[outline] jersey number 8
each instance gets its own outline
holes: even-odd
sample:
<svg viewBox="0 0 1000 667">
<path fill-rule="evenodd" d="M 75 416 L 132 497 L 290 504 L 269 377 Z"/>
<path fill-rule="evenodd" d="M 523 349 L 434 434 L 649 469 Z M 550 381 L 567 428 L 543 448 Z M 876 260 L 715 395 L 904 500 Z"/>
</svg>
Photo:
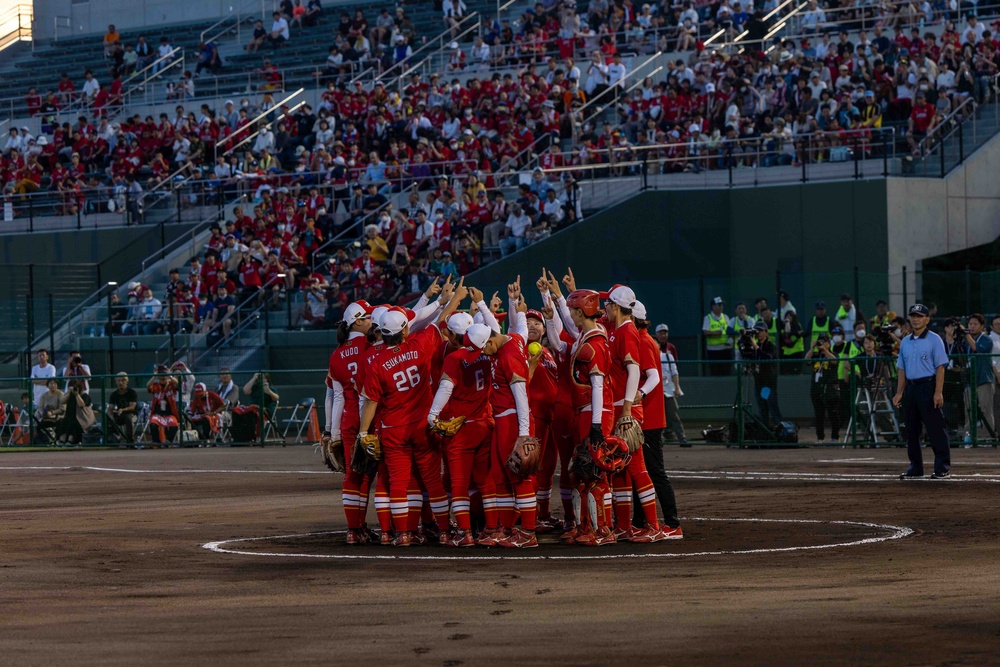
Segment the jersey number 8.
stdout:
<svg viewBox="0 0 1000 667">
<path fill-rule="evenodd" d="M 393 374 L 393 379 L 396 383 L 396 387 L 397 391 L 407 391 L 419 384 L 421 378 L 419 374 L 418 368 L 414 366 L 409 366 L 404 371 L 400 371 Z"/>
</svg>

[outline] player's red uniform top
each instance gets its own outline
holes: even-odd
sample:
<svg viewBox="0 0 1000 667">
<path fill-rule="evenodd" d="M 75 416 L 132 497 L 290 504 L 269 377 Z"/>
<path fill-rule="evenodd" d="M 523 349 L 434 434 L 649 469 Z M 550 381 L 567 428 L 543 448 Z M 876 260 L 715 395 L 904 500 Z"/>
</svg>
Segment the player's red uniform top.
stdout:
<svg viewBox="0 0 1000 667">
<path fill-rule="evenodd" d="M 510 334 L 507 342 L 499 348 L 496 354 L 492 358 L 492 373 L 493 395 L 491 400 L 494 408 L 494 414 L 498 415 L 516 409 L 513 393 L 510 388 L 511 381 L 516 375 L 527 382 L 528 374 L 526 347 L 524 338 L 517 334 Z"/>
<path fill-rule="evenodd" d="M 343 386 L 344 396 L 344 415 L 341 426 L 342 430 L 345 424 L 356 424 L 359 419 L 359 393 L 356 381 L 360 369 L 365 359 L 368 346 L 367 338 L 363 335 L 358 335 L 351 338 L 343 345 L 335 350 L 330 356 L 327 384 L 332 387 L 332 380 L 339 382 Z"/>
<path fill-rule="evenodd" d="M 644 379 L 647 369 L 653 368 L 660 381 L 654 390 L 646 395 L 642 402 L 643 415 L 642 426 L 644 430 L 652 430 L 666 428 L 664 396 L 662 386 L 659 344 L 647 331 L 640 331 L 639 335 L 640 341 L 640 367 L 641 371 L 640 386 L 644 383 Z"/>
<path fill-rule="evenodd" d="M 638 369 L 641 365 L 639 334 L 633 322 L 629 320 L 624 322 L 609 335 L 609 347 L 611 355 L 610 376 L 613 401 L 616 405 L 627 398 L 634 400 L 635 396 L 626 397 L 627 372 L 626 363 L 635 363 Z M 643 417 L 641 402 L 632 406 L 632 417 L 641 422 Z M 642 385 L 640 372 L 640 387 Z"/>
<path fill-rule="evenodd" d="M 551 422 L 559 389 L 558 382 L 558 368 L 555 358 L 547 348 L 542 348 L 542 352 L 530 381 L 528 389 L 529 406 L 532 417 Z"/>
<path fill-rule="evenodd" d="M 557 367 L 557 387 L 556 404 L 565 406 L 574 407 L 574 395 L 572 371 L 572 358 L 575 341 L 565 330 L 561 332 L 560 337 L 565 346 L 562 352 L 555 355 Z"/>
<path fill-rule="evenodd" d="M 597 374 L 607 377 L 611 363 L 610 353 L 605 332 L 601 329 L 597 328 L 581 335 L 574 346 L 571 359 L 573 398 L 573 406 L 576 410 L 591 406 L 592 392 L 590 380 L 590 375 Z M 613 404 L 610 387 L 605 386 L 602 393 L 605 410 L 613 411 Z"/>
<path fill-rule="evenodd" d="M 448 403 L 444 409 L 440 419 L 447 420 L 457 416 L 465 416 L 468 421 L 482 420 L 490 416 L 491 376 L 491 359 L 479 351 L 461 347 L 447 356 L 444 361 L 443 374 L 452 380 L 455 386 Z"/>
<path fill-rule="evenodd" d="M 433 399 L 431 383 L 432 359 L 439 346 L 439 334 L 435 327 L 430 327 L 408 337 L 401 345 L 384 349 L 374 360 L 367 374 L 363 391 L 365 397 L 379 403 L 379 422 L 382 428 L 406 426 L 425 421 Z"/>
</svg>

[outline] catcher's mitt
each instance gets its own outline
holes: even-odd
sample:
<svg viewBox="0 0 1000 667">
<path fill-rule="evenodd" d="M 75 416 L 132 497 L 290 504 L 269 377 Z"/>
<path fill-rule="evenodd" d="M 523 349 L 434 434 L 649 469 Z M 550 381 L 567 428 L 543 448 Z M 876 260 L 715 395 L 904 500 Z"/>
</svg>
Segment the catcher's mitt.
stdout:
<svg viewBox="0 0 1000 667">
<path fill-rule="evenodd" d="M 514 447 L 506 463 L 508 468 L 514 473 L 524 479 L 538 472 L 541 461 L 541 443 L 537 438 L 529 436 L 520 436 L 517 440 Z"/>
<path fill-rule="evenodd" d="M 642 429 L 636 420 L 630 416 L 624 416 L 619 419 L 614 428 L 613 435 L 618 437 L 626 442 L 629 454 L 633 453 L 642 447 L 644 440 Z"/>
<path fill-rule="evenodd" d="M 621 438 L 612 434 L 598 447 L 592 448 L 591 452 L 595 465 L 601 470 L 611 474 L 615 474 L 625 470 L 631 458 L 627 443 Z"/>
<path fill-rule="evenodd" d="M 377 470 L 379 461 L 381 460 L 381 443 L 379 437 L 374 434 L 369 434 L 364 436 L 358 435 L 353 451 L 351 465 L 351 469 L 355 472 L 361 474 L 374 474 Z"/>
<path fill-rule="evenodd" d="M 455 435 L 460 429 L 466 421 L 466 416 L 458 416 L 446 421 L 436 420 L 431 428 L 432 432 L 443 437 L 447 437 Z"/>
<path fill-rule="evenodd" d="M 586 484 L 592 483 L 600 479 L 603 473 L 596 465 L 592 456 L 592 450 L 589 439 L 583 441 L 584 442 L 577 446 L 569 463 L 568 468 L 571 474 L 577 483 Z"/>
</svg>

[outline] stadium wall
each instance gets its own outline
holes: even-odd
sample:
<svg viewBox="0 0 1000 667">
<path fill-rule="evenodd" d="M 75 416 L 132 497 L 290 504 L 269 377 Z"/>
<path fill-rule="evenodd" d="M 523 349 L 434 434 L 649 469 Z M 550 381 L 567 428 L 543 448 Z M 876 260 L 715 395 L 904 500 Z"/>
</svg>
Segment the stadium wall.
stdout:
<svg viewBox="0 0 1000 667">
<path fill-rule="evenodd" d="M 912 277 L 915 270 L 929 268 L 946 269 L 945 265 L 924 268 L 922 260 L 990 243 L 1000 237 L 1000 167 L 1000 134 L 978 150 L 944 178 L 889 178 L 887 185 L 889 260 L 892 271 L 890 288 L 895 295 L 902 292 L 901 268 L 906 266 Z M 943 312 L 960 312 L 965 303 L 964 285 L 960 297 L 951 299 L 936 287 L 932 290 Z M 924 290 L 919 275 L 915 280 L 911 278 L 907 293 L 923 294 Z M 996 262 L 987 264 L 970 263 L 970 269 L 981 271 L 998 268 Z M 964 269 L 964 266 L 950 266 L 949 269 Z"/>
<path fill-rule="evenodd" d="M 537 301 L 532 285 L 543 265 L 561 276 L 571 265 L 580 286 L 609 286 L 616 282 L 627 282 L 639 293 L 653 320 L 670 322 L 672 336 L 697 337 L 708 299 L 718 295 L 727 300 L 726 312 L 731 314 L 734 302 L 767 295 L 773 301 L 779 279 L 803 314 L 811 312 L 812 300 L 836 301 L 842 292 L 853 292 L 857 266 L 862 300 L 884 297 L 887 287 L 888 253 L 885 180 L 746 189 L 645 192 L 527 248 L 522 252 L 473 273 L 466 281 L 490 294 L 497 289 L 503 294 L 506 283 L 520 273 L 531 303 Z"/>
</svg>

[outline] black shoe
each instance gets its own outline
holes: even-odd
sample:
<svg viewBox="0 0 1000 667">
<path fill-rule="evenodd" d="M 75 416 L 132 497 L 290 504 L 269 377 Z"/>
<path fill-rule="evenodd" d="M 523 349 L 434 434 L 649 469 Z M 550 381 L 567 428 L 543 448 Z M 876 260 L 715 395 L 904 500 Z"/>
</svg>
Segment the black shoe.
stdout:
<svg viewBox="0 0 1000 667">
<path fill-rule="evenodd" d="M 931 475 L 931 479 L 945 479 L 950 477 L 950 470 L 944 472 L 938 473 L 940 472 L 935 472 Z"/>
<path fill-rule="evenodd" d="M 678 445 L 683 448 L 691 448 L 692 446 L 691 444 L 686 441 L 678 443 L 680 444 Z"/>
<path fill-rule="evenodd" d="M 918 479 L 922 479 L 924 475 L 922 474 L 916 474 L 908 472 L 904 472 L 906 473 L 901 474 L 899 478 L 904 481 L 907 480 Z"/>
</svg>

